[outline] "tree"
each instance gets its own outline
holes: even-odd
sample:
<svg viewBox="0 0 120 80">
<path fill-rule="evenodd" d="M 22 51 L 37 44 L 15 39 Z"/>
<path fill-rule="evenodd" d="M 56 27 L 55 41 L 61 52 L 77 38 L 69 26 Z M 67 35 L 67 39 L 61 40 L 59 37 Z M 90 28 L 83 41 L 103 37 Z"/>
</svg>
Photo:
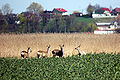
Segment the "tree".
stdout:
<svg viewBox="0 0 120 80">
<path fill-rule="evenodd" d="M 69 29 L 72 23 L 73 18 L 71 17 L 73 16 L 68 16 L 64 17 L 65 22 L 64 33 L 69 32 Z"/>
<path fill-rule="evenodd" d="M 27 9 L 28 12 L 32 12 L 39 16 L 41 13 L 42 11 L 43 13 L 43 9 L 42 5 L 40 5 L 37 3 L 34 2 L 31 4 L 30 5 Z"/>
<path fill-rule="evenodd" d="M 2 15 L 2 10 L 0 8 L 0 15 Z"/>
<path fill-rule="evenodd" d="M 61 32 L 60 28 L 60 24 L 62 19 L 62 15 L 60 13 L 56 13 L 55 15 L 54 13 L 54 17 L 56 26 L 56 33 L 57 33 Z"/>
<path fill-rule="evenodd" d="M 73 13 L 81 13 L 78 11 L 73 11 Z"/>
<path fill-rule="evenodd" d="M 23 14 L 19 14 L 18 16 L 20 23 L 18 26 L 18 30 L 17 31 L 21 33 L 25 33 L 26 29 L 26 19 Z"/>
<path fill-rule="evenodd" d="M 91 16 L 92 16 L 92 14 L 94 10 L 94 5 L 93 7 L 90 3 L 87 8 L 88 15 Z"/>
<path fill-rule="evenodd" d="M 40 21 L 45 21 L 43 17 L 43 9 L 42 5 L 41 5 L 37 3 L 34 2 L 31 4 L 30 5 L 27 9 L 28 14 L 30 14 L 29 17 L 27 17 L 27 27 L 28 31 L 26 32 L 40 32 L 38 31 L 42 28 L 41 27 Z M 34 14 L 31 15 L 32 12 Z"/>
<path fill-rule="evenodd" d="M 110 6 L 109 8 L 111 12 L 113 9 L 111 5 Z"/>
<path fill-rule="evenodd" d="M 3 15 L 11 14 L 13 10 L 10 8 L 10 4 L 6 3 L 7 4 L 3 5 L 1 10 Z"/>
<path fill-rule="evenodd" d="M 4 20 L 0 20 L 0 33 L 5 32 L 6 32 L 6 28 L 8 27 L 8 21 L 7 23 L 6 19 L 2 19 Z"/>
<path fill-rule="evenodd" d="M 41 17 L 42 15 L 42 21 L 43 27 L 42 32 L 45 33 L 46 32 L 46 28 L 48 19 L 48 14 L 46 13 L 42 13 Z"/>
<path fill-rule="evenodd" d="M 47 22 L 46 32 L 55 32 L 56 31 L 56 27 L 55 20 L 54 19 L 50 19 L 48 23 Z"/>
<path fill-rule="evenodd" d="M 94 10 L 97 10 L 101 8 L 99 4 L 97 4 L 94 6 Z"/>
</svg>

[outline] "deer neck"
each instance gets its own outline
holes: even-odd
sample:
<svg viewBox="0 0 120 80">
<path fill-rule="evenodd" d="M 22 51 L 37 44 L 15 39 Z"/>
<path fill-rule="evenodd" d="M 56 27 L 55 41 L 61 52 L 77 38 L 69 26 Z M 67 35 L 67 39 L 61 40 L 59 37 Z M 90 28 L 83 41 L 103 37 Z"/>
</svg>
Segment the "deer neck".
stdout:
<svg viewBox="0 0 120 80">
<path fill-rule="evenodd" d="M 63 52 L 63 48 L 61 48 L 62 53 Z"/>
<path fill-rule="evenodd" d="M 27 52 L 29 54 L 31 52 L 29 48 Z"/>
<path fill-rule="evenodd" d="M 80 48 L 76 49 L 78 50 L 78 53 L 82 53 L 81 52 Z"/>
<path fill-rule="evenodd" d="M 47 48 L 47 53 L 49 53 L 50 49 L 51 48 Z"/>
</svg>

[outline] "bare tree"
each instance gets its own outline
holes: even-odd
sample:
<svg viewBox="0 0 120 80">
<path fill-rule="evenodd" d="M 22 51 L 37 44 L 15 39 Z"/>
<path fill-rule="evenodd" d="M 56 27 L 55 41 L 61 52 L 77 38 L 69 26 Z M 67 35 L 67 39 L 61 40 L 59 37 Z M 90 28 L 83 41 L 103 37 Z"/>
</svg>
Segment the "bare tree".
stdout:
<svg viewBox="0 0 120 80">
<path fill-rule="evenodd" d="M 0 14 L 2 14 L 2 10 L 0 8 Z"/>
<path fill-rule="evenodd" d="M 30 5 L 27 9 L 28 12 L 32 12 L 38 15 L 38 17 L 41 13 L 42 11 L 43 13 L 43 7 L 37 3 L 34 2 L 31 4 Z"/>
<path fill-rule="evenodd" d="M 1 10 L 3 15 L 11 14 L 13 10 L 11 9 L 10 4 L 6 3 L 7 4 L 3 5 Z"/>
<path fill-rule="evenodd" d="M 101 8 L 99 4 L 96 4 L 94 7 L 95 11 L 96 10 Z"/>
<path fill-rule="evenodd" d="M 113 9 L 111 5 L 110 6 L 109 8 L 112 12 L 112 8 Z"/>
</svg>

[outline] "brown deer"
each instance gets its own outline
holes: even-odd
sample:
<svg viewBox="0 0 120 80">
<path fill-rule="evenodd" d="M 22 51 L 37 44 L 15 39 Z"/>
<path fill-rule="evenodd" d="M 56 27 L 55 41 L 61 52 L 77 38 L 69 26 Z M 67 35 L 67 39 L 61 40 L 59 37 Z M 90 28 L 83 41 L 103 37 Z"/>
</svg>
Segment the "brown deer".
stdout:
<svg viewBox="0 0 120 80">
<path fill-rule="evenodd" d="M 55 49 L 52 51 L 53 57 L 59 56 L 60 57 L 64 56 L 63 55 L 63 49 L 64 45 L 60 46 L 62 45 L 59 45 L 60 49 L 59 51 L 59 49 Z"/>
<path fill-rule="evenodd" d="M 37 56 L 38 58 L 43 57 L 43 58 L 48 57 L 48 56 L 50 49 L 50 45 L 47 46 L 47 51 L 44 51 L 40 50 L 37 52 Z"/>
<path fill-rule="evenodd" d="M 85 52 L 80 50 L 80 46 L 82 45 L 80 45 L 74 49 L 78 50 L 78 54 L 79 56 L 83 55 L 87 55 L 86 54 Z"/>
<path fill-rule="evenodd" d="M 22 51 L 21 53 L 21 57 L 24 58 L 28 58 L 29 57 L 29 53 L 33 52 L 32 51 L 30 47 L 26 50 L 28 51 Z"/>
</svg>

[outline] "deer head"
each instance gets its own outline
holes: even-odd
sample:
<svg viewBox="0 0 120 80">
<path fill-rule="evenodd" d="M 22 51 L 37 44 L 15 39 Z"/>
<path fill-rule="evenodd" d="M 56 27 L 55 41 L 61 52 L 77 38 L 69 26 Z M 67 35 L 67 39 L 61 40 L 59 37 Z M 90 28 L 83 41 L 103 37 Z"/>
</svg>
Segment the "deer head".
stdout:
<svg viewBox="0 0 120 80">
<path fill-rule="evenodd" d="M 74 49 L 80 49 L 81 43 L 79 46 Z"/>
<path fill-rule="evenodd" d="M 49 48 L 52 46 L 48 45 L 46 46 Z"/>
<path fill-rule="evenodd" d="M 59 45 L 61 49 L 62 47 L 63 49 L 64 45 Z"/>
</svg>

